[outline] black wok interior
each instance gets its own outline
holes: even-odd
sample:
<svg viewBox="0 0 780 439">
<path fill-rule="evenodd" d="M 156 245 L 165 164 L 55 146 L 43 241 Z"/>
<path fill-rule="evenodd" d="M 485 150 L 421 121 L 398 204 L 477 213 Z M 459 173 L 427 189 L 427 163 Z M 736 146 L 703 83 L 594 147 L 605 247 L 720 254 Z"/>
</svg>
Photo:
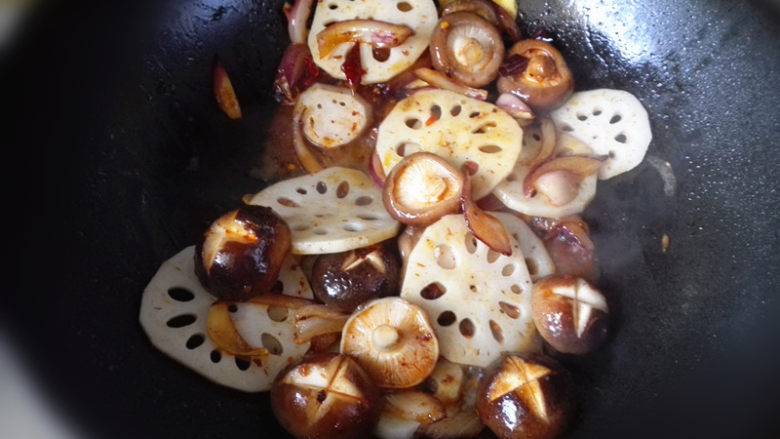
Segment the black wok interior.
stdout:
<svg viewBox="0 0 780 439">
<path fill-rule="evenodd" d="M 240 203 L 240 196 L 264 187 L 247 172 L 258 155 L 273 103 L 270 83 L 287 40 L 280 0 L 177 0 L 166 2 L 41 2 L 0 62 L 0 86 L 6 110 L 0 130 L 6 159 L 12 285 L 0 295 L 0 329 L 17 342 L 19 354 L 52 404 L 90 437 L 282 437 L 264 394 L 245 394 L 216 386 L 153 349 L 137 322 L 141 293 L 161 262 L 194 241 L 212 219 Z M 650 113 L 654 137 L 648 154 L 670 163 L 677 181 L 672 193 L 648 161 L 629 173 L 599 184 L 597 198 L 585 212 L 602 262 L 602 286 L 614 308 L 613 332 L 605 347 L 587 358 L 560 358 L 576 374 L 582 413 L 567 438 L 687 437 L 778 437 L 780 394 L 780 321 L 776 317 L 780 280 L 780 152 L 780 15 L 776 3 L 726 0 L 578 1 L 521 1 L 521 27 L 530 33 L 543 28 L 552 34 L 575 74 L 578 89 L 605 87 L 625 89 L 639 97 Z M 218 54 L 231 74 L 244 110 L 244 120 L 230 121 L 215 107 L 211 87 L 211 62 Z M 660 248 L 663 233 L 672 239 L 667 253 Z"/>
</svg>

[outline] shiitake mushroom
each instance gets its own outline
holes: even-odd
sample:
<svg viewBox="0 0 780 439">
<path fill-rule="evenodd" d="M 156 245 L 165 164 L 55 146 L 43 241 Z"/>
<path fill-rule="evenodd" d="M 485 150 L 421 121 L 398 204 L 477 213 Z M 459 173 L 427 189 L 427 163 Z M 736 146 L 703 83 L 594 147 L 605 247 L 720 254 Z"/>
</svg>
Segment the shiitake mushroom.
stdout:
<svg viewBox="0 0 780 439">
<path fill-rule="evenodd" d="M 291 232 L 285 221 L 270 208 L 262 206 L 244 205 L 221 216 L 210 225 L 196 245 L 195 260 L 195 273 L 205 288 L 220 299 L 228 301 L 243 301 L 260 294 L 270 292 L 278 276 L 284 259 L 291 249 Z"/>
<path fill-rule="evenodd" d="M 598 289 L 584 279 L 568 275 L 553 275 L 537 281 L 534 286 L 532 296 L 532 315 L 537 329 L 544 340 L 558 352 L 572 354 L 586 354 L 598 348 L 606 339 L 609 319 L 609 312 L 606 299 Z"/>
<path fill-rule="evenodd" d="M 573 395 L 573 382 L 569 373 L 558 363 L 551 358 L 540 355 L 525 355 L 505 353 L 490 365 L 478 387 L 477 412 L 481 420 L 497 436 L 502 439 L 551 439 L 559 436 L 566 431 L 574 417 L 576 404 Z"/>
<path fill-rule="evenodd" d="M 508 50 L 497 82 L 497 87 L 500 93 L 512 93 L 522 99 L 535 110 L 550 110 L 559 106 L 572 94 L 574 87 L 573 76 L 560 52 L 551 44 L 544 41 L 533 39 L 526 39 L 516 43 Z"/>
<path fill-rule="evenodd" d="M 323 439 L 363 438 L 370 437 L 381 412 L 381 394 L 379 389 L 359 364 L 348 355 L 326 354 L 311 354 L 281 372 L 274 381 L 270 393 L 272 411 L 283 428 L 298 439 L 318 438 Z"/>
<path fill-rule="evenodd" d="M 447 214 L 457 212 L 460 208 L 461 195 L 464 188 L 464 178 L 462 174 L 441 156 L 427 152 L 416 152 L 405 157 L 397 164 L 393 168 L 385 180 L 383 191 L 383 202 L 388 213 L 398 221 L 408 225 L 417 226 L 427 226 Z"/>
<path fill-rule="evenodd" d="M 495 79 L 504 56 L 505 50 L 501 35 L 494 25 L 476 13 L 460 11 L 444 15 L 435 27 L 431 38 L 430 47 L 431 60 L 435 69 L 471 87 L 480 87 L 486 85 Z"/>
<path fill-rule="evenodd" d="M 311 284 L 313 292 L 318 299 L 328 306 L 343 312 L 351 312 L 359 305 L 370 300 L 397 293 L 400 279 L 400 262 L 397 252 L 392 244 L 393 240 L 358 249 L 337 253 L 319 255 L 312 266 Z"/>
</svg>

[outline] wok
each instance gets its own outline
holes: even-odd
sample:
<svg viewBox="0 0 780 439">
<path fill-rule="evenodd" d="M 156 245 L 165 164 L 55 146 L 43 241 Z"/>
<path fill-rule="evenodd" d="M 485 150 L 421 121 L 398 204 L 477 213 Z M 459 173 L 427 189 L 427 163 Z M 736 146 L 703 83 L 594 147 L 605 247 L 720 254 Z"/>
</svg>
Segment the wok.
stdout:
<svg viewBox="0 0 780 439">
<path fill-rule="evenodd" d="M 18 354 L 54 408 L 90 437 L 276 437 L 284 435 L 271 416 L 266 394 L 244 394 L 214 385 L 153 349 L 137 322 L 141 293 L 160 263 L 195 240 L 209 222 L 240 202 L 241 195 L 259 190 L 265 184 L 247 175 L 259 152 L 273 103 L 270 83 L 287 40 L 280 0 L 175 0 L 167 2 L 40 3 L 3 57 L 1 88 L 7 115 L 3 118 L 10 247 L 12 285 L 2 293 L 1 329 L 14 339 Z M 780 35 L 777 4 L 746 1 L 522 1 L 521 26 L 529 32 L 546 28 L 569 61 L 579 88 L 612 87 L 634 92 L 649 110 L 654 136 L 648 155 L 670 163 L 677 183 L 668 185 L 647 160 L 635 170 L 599 185 L 597 197 L 585 212 L 603 265 L 601 285 L 614 307 L 612 334 L 605 347 L 589 357 L 561 359 L 576 375 L 582 410 L 568 438 L 681 437 L 778 437 L 780 322 L 775 316 L 780 275 L 779 245 L 780 148 Z M 245 119 L 232 122 L 217 110 L 211 94 L 210 67 L 215 54 L 226 64 L 244 108 Z M 663 233 L 671 237 L 669 249 L 663 253 L 660 242 Z"/>
</svg>

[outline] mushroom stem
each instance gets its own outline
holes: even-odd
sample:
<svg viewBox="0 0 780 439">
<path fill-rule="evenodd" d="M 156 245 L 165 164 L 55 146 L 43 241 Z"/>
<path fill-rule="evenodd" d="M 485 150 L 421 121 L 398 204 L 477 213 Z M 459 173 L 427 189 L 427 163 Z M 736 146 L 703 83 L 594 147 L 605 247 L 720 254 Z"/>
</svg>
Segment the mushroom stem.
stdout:
<svg viewBox="0 0 780 439">
<path fill-rule="evenodd" d="M 380 350 L 386 351 L 392 348 L 397 343 L 399 336 L 397 329 L 389 325 L 380 325 L 373 332 L 373 341 L 376 348 Z"/>
</svg>

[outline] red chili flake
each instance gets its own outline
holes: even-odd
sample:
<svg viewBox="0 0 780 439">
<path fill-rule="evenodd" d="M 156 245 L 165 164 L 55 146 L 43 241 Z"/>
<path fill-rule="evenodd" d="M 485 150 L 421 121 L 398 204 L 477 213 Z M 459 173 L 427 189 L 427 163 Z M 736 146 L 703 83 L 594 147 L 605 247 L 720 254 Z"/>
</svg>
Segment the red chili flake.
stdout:
<svg viewBox="0 0 780 439">
<path fill-rule="evenodd" d="M 345 75 L 349 86 L 354 91 L 361 82 L 362 76 L 365 72 L 362 67 L 360 56 L 360 47 L 358 43 L 355 43 L 347 53 L 341 68 Z"/>
<path fill-rule="evenodd" d="M 507 57 L 503 62 L 499 68 L 499 74 L 502 76 L 511 76 L 517 73 L 523 72 L 527 67 L 530 59 L 518 54 L 514 54 Z"/>
</svg>

